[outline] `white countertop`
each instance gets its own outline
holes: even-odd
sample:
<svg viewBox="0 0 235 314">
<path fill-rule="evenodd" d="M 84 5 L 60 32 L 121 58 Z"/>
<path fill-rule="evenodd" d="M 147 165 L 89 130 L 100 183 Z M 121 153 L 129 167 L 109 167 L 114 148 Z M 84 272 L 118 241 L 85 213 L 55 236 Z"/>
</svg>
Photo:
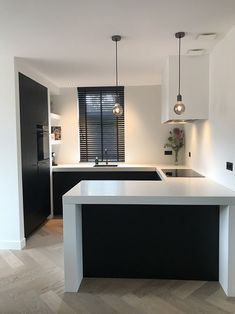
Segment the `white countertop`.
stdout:
<svg viewBox="0 0 235 314">
<path fill-rule="evenodd" d="M 207 178 L 181 178 L 167 177 L 160 169 L 189 168 L 182 165 L 181 166 L 152 164 L 136 164 L 118 163 L 118 167 L 108 168 L 95 168 L 93 163 L 80 163 L 76 164 L 66 164 L 53 167 L 54 172 L 94 171 L 157 171 L 163 181 L 114 181 L 108 180 L 96 181 L 82 181 L 64 195 L 64 202 L 67 204 L 103 204 L 107 203 L 120 204 L 198 204 L 205 205 L 209 204 L 214 205 L 235 205 L 235 192 Z"/>
<path fill-rule="evenodd" d="M 161 181 L 82 181 L 74 187 L 63 196 L 64 203 L 69 204 L 151 204 L 173 204 L 222 205 L 235 205 L 235 192 L 206 178 L 171 178 Z"/>
</svg>

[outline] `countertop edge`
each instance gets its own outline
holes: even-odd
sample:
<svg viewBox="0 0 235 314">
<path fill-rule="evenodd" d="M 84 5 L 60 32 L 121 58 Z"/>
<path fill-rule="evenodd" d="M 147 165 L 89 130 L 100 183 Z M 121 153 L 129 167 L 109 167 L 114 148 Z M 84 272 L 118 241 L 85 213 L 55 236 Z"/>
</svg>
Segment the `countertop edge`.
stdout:
<svg viewBox="0 0 235 314">
<path fill-rule="evenodd" d="M 80 205 L 91 204 L 109 204 L 142 205 L 215 205 L 224 206 L 228 205 L 235 206 L 235 196 L 220 196 L 216 197 L 206 196 L 181 196 L 177 197 L 173 196 L 174 197 L 164 196 L 69 196 L 63 195 L 63 205 L 71 205 L 76 204 Z"/>
</svg>

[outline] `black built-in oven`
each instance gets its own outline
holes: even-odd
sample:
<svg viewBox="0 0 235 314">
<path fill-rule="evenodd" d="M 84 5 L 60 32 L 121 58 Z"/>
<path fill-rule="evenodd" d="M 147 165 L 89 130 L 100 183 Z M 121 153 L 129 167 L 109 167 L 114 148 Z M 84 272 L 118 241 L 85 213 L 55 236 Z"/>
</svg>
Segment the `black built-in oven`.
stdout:
<svg viewBox="0 0 235 314">
<path fill-rule="evenodd" d="M 37 127 L 37 154 L 38 162 L 49 159 L 49 130 L 48 126 L 38 124 Z"/>
</svg>

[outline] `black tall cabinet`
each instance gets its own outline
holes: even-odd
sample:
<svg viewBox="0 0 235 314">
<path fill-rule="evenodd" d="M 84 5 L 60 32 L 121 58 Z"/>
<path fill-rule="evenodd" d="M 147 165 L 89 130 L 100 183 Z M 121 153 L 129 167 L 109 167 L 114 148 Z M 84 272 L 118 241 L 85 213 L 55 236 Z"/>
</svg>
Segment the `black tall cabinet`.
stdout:
<svg viewBox="0 0 235 314">
<path fill-rule="evenodd" d="M 20 115 L 21 133 L 22 174 L 23 190 L 24 218 L 25 236 L 29 235 L 39 226 L 43 223 L 50 214 L 50 171 L 49 148 L 48 115 L 48 93 L 47 88 L 26 76 L 20 73 L 19 74 Z M 43 147 L 44 155 L 39 153 L 40 145 Z M 38 142 L 43 139 L 43 146 Z"/>
</svg>

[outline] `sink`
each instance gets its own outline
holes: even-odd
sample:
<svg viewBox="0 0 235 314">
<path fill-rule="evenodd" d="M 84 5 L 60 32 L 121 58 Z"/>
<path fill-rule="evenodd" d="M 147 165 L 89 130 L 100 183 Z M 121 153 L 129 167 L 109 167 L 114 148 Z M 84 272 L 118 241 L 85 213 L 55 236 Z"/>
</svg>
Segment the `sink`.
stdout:
<svg viewBox="0 0 235 314">
<path fill-rule="evenodd" d="M 116 167 L 119 165 L 115 164 L 107 164 L 109 165 L 105 164 L 98 164 L 97 166 L 97 164 L 92 167 L 104 167 L 102 168 L 109 167 Z"/>
</svg>

